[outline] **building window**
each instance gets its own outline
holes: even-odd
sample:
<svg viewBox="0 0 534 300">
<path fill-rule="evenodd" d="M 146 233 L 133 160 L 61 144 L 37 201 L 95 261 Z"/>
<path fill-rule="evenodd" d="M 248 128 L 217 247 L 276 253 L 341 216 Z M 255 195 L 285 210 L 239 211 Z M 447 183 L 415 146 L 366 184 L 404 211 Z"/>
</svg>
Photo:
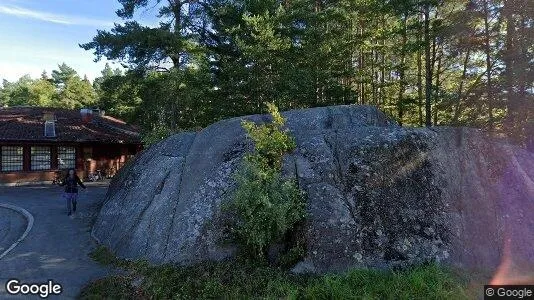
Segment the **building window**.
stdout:
<svg viewBox="0 0 534 300">
<path fill-rule="evenodd" d="M 45 121 L 45 137 L 56 137 L 55 126 L 55 122 L 53 121 Z"/>
<path fill-rule="evenodd" d="M 58 168 L 61 169 L 74 169 L 76 164 L 76 152 L 75 147 L 58 147 Z"/>
<path fill-rule="evenodd" d="M 1 171 L 23 171 L 23 147 L 15 146 L 1 146 Z"/>
<path fill-rule="evenodd" d="M 31 147 L 31 170 L 50 170 L 51 168 L 51 151 L 50 147 L 44 146 L 38 146 L 34 147 Z"/>
</svg>

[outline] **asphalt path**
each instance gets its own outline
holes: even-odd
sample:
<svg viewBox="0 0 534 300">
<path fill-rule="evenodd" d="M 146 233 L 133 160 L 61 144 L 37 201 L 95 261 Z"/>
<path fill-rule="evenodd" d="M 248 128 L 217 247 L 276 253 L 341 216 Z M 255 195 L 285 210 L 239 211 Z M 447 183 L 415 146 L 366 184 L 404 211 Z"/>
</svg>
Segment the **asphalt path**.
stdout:
<svg viewBox="0 0 534 300">
<path fill-rule="evenodd" d="M 0 255 L 9 249 L 23 234 L 26 228 L 27 224 L 27 220 L 22 214 L 18 212 L 8 208 L 0 207 Z"/>
<path fill-rule="evenodd" d="M 90 235 L 90 230 L 100 202 L 103 200 L 107 187 L 103 186 L 89 186 L 85 192 L 81 189 L 78 204 L 78 211 L 74 218 L 68 217 L 65 203 L 61 195 L 62 191 L 61 187 L 53 186 L 37 186 L 35 187 L 0 187 L 0 203 L 13 205 L 27 210 L 34 218 L 34 224 L 28 235 L 12 250 L 0 260 L 0 299 L 25 299 L 34 297 L 9 295 L 6 290 L 6 282 L 11 279 L 17 279 L 24 283 L 45 283 L 50 280 L 61 285 L 63 292 L 58 296 L 52 296 L 47 299 L 72 299 L 78 295 L 82 287 L 92 280 L 106 276 L 114 272 L 110 268 L 102 266 L 92 260 L 88 255 L 97 245 Z M 26 228 L 27 223 L 23 216 L 11 210 L 0 208 L 0 253 L 18 239 Z"/>
</svg>

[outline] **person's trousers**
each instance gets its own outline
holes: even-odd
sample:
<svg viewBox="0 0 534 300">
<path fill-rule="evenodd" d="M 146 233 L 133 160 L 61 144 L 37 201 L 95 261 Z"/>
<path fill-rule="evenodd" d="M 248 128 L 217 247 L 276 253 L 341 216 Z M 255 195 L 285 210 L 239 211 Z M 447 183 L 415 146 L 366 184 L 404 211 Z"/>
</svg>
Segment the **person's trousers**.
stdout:
<svg viewBox="0 0 534 300">
<path fill-rule="evenodd" d="M 67 209 L 68 213 L 74 212 L 76 211 L 77 199 L 78 193 L 65 193 L 64 196 L 66 201 Z"/>
</svg>

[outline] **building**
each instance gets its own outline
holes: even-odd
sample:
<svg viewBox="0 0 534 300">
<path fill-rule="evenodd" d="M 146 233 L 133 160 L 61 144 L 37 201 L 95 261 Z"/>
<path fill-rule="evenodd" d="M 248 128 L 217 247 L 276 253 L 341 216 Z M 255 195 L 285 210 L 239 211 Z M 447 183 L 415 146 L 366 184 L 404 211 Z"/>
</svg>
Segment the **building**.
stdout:
<svg viewBox="0 0 534 300">
<path fill-rule="evenodd" d="M 51 182 L 60 171 L 75 168 L 80 178 L 87 178 L 89 174 L 100 170 L 105 174 L 112 175 L 137 153 L 142 149 L 139 131 L 137 127 L 129 125 L 122 121 L 105 115 L 102 111 L 89 109 L 75 110 L 33 107 L 0 108 L 0 184 L 18 184 L 32 182 Z"/>
</svg>

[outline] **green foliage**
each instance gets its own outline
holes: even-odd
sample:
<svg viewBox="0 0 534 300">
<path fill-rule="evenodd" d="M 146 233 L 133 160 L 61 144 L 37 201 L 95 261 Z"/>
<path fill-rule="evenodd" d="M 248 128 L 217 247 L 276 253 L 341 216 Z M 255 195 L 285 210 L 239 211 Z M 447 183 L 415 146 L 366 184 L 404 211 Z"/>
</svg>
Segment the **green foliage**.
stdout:
<svg viewBox="0 0 534 300">
<path fill-rule="evenodd" d="M 111 115 L 118 117 L 128 122 L 138 124 L 146 132 L 157 131 L 161 127 L 167 128 L 169 132 L 194 129 L 207 125 L 214 121 L 214 112 L 216 108 L 212 106 L 209 87 L 210 79 L 205 71 L 206 65 L 201 60 L 185 69 L 173 69 L 172 71 L 163 73 L 155 72 L 140 73 L 130 71 L 123 75 L 115 74 L 109 77 L 103 77 L 95 81 L 98 85 L 98 90 L 100 94 L 99 106 Z"/>
<path fill-rule="evenodd" d="M 294 140 L 283 128 L 285 121 L 274 104 L 267 103 L 268 111 L 273 119 L 272 122 L 267 124 L 257 125 L 249 121 L 243 121 L 242 125 L 249 137 L 254 142 L 255 152 L 253 155 L 248 155 L 245 159 L 254 164 L 259 164 L 262 170 L 272 169 L 276 171 L 279 171 L 282 161 L 283 154 L 290 152 L 294 149 L 296 145 Z"/>
<path fill-rule="evenodd" d="M 55 86 L 48 80 L 42 79 L 33 80 L 27 75 L 22 77 L 17 81 L 12 83 L 7 81 L 4 81 L 2 89 L 0 89 L 0 105 L 3 104 L 9 106 L 23 105 L 38 106 L 52 106 L 55 100 L 56 100 L 57 94 Z"/>
<path fill-rule="evenodd" d="M 283 298 L 295 293 L 294 287 L 289 281 L 291 277 L 271 268 L 251 265 L 246 263 L 233 261 L 222 263 L 209 263 L 188 267 L 182 267 L 166 266 L 153 268 L 146 273 L 148 279 L 143 286 L 146 292 L 158 299 L 178 298 L 183 299 L 208 299 L 218 298 L 231 299 L 254 298 Z"/>
<path fill-rule="evenodd" d="M 127 269 L 139 273 L 143 273 L 147 271 L 149 267 L 148 262 L 144 260 L 132 261 L 119 258 L 105 246 L 100 245 L 89 253 L 89 257 L 102 265 L 106 266 L 110 266 Z"/>
<path fill-rule="evenodd" d="M 89 257 L 93 259 L 95 261 L 103 265 L 114 265 L 118 264 L 120 260 L 106 247 L 102 246 L 98 246 L 90 252 Z"/>
<path fill-rule="evenodd" d="M 115 75 L 109 64 L 110 63 L 106 63 L 103 70 L 102 69 L 101 74 L 102 76 L 96 78 L 93 82 L 93 87 L 96 93 L 100 96 L 102 93 L 102 85 L 104 81 L 108 80 L 114 76 Z M 119 69 L 119 73 L 116 75 L 122 75 L 122 71 L 121 73 Z"/>
<path fill-rule="evenodd" d="M 69 78 L 68 78 L 58 96 L 58 100 L 55 106 L 60 106 L 58 107 L 74 109 L 85 107 L 90 107 L 96 103 L 96 98 L 97 96 L 92 86 L 88 80 L 82 79 L 75 75 Z"/>
<path fill-rule="evenodd" d="M 163 25 L 159 28 L 153 28 L 142 25 L 135 21 L 127 21 L 123 24 L 116 24 L 111 32 L 100 30 L 91 42 L 79 45 L 86 50 L 94 49 L 95 56 L 99 59 L 104 56 L 111 60 L 125 60 L 133 70 L 140 67 L 148 67 L 152 64 L 160 63 L 170 56 L 176 57 L 178 55 L 181 43 L 179 36 L 172 33 L 167 27 Z"/>
<path fill-rule="evenodd" d="M 268 124 L 256 125 L 250 122 L 243 122 L 243 126 L 254 143 L 255 147 L 255 153 L 246 155 L 242 165 L 236 176 L 237 187 L 233 194 L 230 202 L 224 207 L 225 211 L 235 214 L 235 223 L 231 227 L 232 234 L 236 241 L 241 245 L 245 255 L 262 259 L 264 258 L 269 245 L 275 242 L 281 242 L 285 235 L 292 230 L 296 224 L 305 218 L 305 205 L 304 196 L 297 186 L 294 181 L 282 178 L 280 172 L 283 154 L 294 150 L 295 143 L 287 131 L 283 130 L 284 120 L 274 105 L 269 103 L 268 107 L 274 122 Z"/>
<path fill-rule="evenodd" d="M 152 130 L 147 132 L 142 135 L 142 140 L 143 144 L 147 147 L 165 139 L 175 133 L 175 132 L 164 126 L 157 126 Z"/>
<path fill-rule="evenodd" d="M 235 213 L 237 221 L 232 227 L 232 232 L 237 242 L 241 245 L 245 255 L 264 259 L 268 246 L 275 242 L 280 242 L 288 232 L 292 230 L 296 224 L 305 218 L 305 204 L 303 195 L 293 181 L 283 179 L 278 172 L 271 169 L 266 169 L 249 160 L 245 160 L 241 169 L 237 175 L 237 188 L 233 195 L 233 200 L 226 209 Z"/>
<path fill-rule="evenodd" d="M 465 288 L 459 281 L 459 279 L 454 276 L 448 271 L 436 265 L 427 265 L 401 271 L 353 270 L 345 274 L 339 275 L 330 275 L 319 278 L 313 279 L 302 294 L 302 299 L 469 299 L 468 294 Z"/>
<path fill-rule="evenodd" d="M 31 84 L 30 89 L 30 93 L 28 99 L 23 100 L 22 102 L 26 102 L 26 105 L 36 106 L 49 107 L 54 105 L 55 98 L 57 94 L 56 93 L 56 88 L 50 80 L 44 79 L 38 79 Z"/>
<path fill-rule="evenodd" d="M 143 121 L 147 119 L 148 117 L 146 113 L 140 113 L 141 107 L 143 100 L 140 95 L 140 91 L 142 87 L 142 78 L 140 78 L 134 74 L 128 74 L 124 75 L 115 75 L 109 76 L 105 75 L 96 79 L 94 84 L 95 88 L 99 95 L 98 105 L 109 114 L 122 119 L 128 122 L 140 125 L 146 130 L 149 130 L 158 123 L 150 124 L 153 126 L 146 126 Z"/>
<path fill-rule="evenodd" d="M 93 40 L 79 46 L 87 50 L 93 50 L 95 55 L 99 59 L 104 56 L 111 60 L 120 60 L 132 69 L 142 70 L 153 69 L 160 69 L 160 66 L 170 59 L 176 68 L 186 67 L 190 59 L 198 49 L 198 45 L 193 38 L 198 35 L 198 27 L 206 26 L 201 17 L 201 10 L 203 3 L 178 1 L 170 1 L 164 2 L 156 1 L 120 0 L 121 8 L 116 12 L 117 16 L 125 20 L 124 24 L 116 23 L 111 31 L 99 30 Z M 155 7 L 160 7 L 156 16 L 160 19 L 159 26 L 145 26 L 132 19 L 138 10 L 145 13 Z"/>
<path fill-rule="evenodd" d="M 149 130 L 162 123 L 173 131 L 205 126 L 225 118 L 265 112 L 263 104 L 268 99 L 284 110 L 289 109 L 344 104 L 375 105 L 404 125 L 421 127 L 425 123 L 486 128 L 506 133 L 520 142 L 528 136 L 528 120 L 533 118 L 533 69 L 534 54 L 530 38 L 534 33 L 533 23 L 519 21 L 532 19 L 533 1 L 439 0 L 341 0 L 337 1 L 215 0 L 189 1 L 121 0 L 117 15 L 125 21 L 109 30 L 99 30 L 93 40 L 80 47 L 93 51 L 97 59 L 103 57 L 120 62 L 128 69 L 123 75 L 107 66 L 93 84 L 98 101 L 76 80 L 67 86 L 70 79 L 78 76 L 71 67 L 61 63 L 52 73 L 52 79 L 45 78 L 35 87 L 24 77 L 16 83 L 4 83 L 0 92 L 0 105 L 48 105 L 64 107 L 77 107 L 81 104 L 99 106 L 111 114 Z M 138 15 L 155 11 L 159 22 L 152 26 L 142 25 L 135 20 Z M 45 81 L 53 82 L 56 90 L 50 98 L 51 87 Z M 84 95 L 83 99 L 77 99 L 77 93 Z"/>
<path fill-rule="evenodd" d="M 96 280 L 85 286 L 77 297 L 77 299 L 84 300 L 116 299 L 146 299 L 146 295 L 131 284 L 132 278 L 121 275 L 116 275 Z"/>
<path fill-rule="evenodd" d="M 285 269 L 289 269 L 299 262 L 305 257 L 307 253 L 306 246 L 306 242 L 303 236 L 297 236 L 294 234 L 295 241 L 294 242 L 289 249 L 289 250 L 282 254 L 278 262 L 279 266 Z"/>
<path fill-rule="evenodd" d="M 128 276 L 116 276 L 100 279 L 84 287 L 79 297 L 83 299 L 120 298 L 131 298 L 138 294 L 153 299 L 313 299 L 469 299 L 465 281 L 454 275 L 451 271 L 435 265 L 427 265 L 399 271 L 353 270 L 343 274 L 318 276 L 293 275 L 279 269 L 247 261 L 237 260 L 215 263 L 205 263 L 187 267 L 168 265 L 138 267 L 138 263 L 130 262 L 121 264 L 129 274 Z M 131 282 L 138 278 L 143 278 L 141 283 L 134 286 Z"/>
<path fill-rule="evenodd" d="M 149 73 L 143 80 L 140 89 L 140 96 L 143 100 L 142 104 L 138 107 L 138 113 L 146 119 L 145 127 L 149 126 L 153 124 L 161 123 L 168 127 L 174 131 L 181 129 L 191 129 L 201 126 L 207 126 L 212 120 L 213 114 L 206 121 L 206 114 L 210 114 L 213 108 L 210 103 L 209 90 L 210 79 L 205 70 L 206 66 L 204 61 L 196 61 L 196 63 L 188 67 L 181 69 L 175 69 L 166 73 Z"/>
<path fill-rule="evenodd" d="M 97 94 L 88 80 L 80 78 L 74 69 L 64 63 L 58 66 L 58 70 L 53 70 L 52 74 L 52 78 L 48 78 L 45 71 L 42 73 L 41 78 L 34 80 L 28 75 L 22 76 L 17 82 L 12 82 L 4 81 L 0 90 L 0 104 L 11 106 L 33 106 L 48 107 L 71 108 L 80 108 L 95 105 L 97 98 Z"/>
<path fill-rule="evenodd" d="M 58 86 L 66 85 L 69 80 L 70 79 L 76 76 L 78 76 L 77 72 L 71 67 L 65 64 L 66 63 L 61 63 L 63 64 L 58 65 L 58 69 L 52 71 L 52 81 Z"/>
</svg>

